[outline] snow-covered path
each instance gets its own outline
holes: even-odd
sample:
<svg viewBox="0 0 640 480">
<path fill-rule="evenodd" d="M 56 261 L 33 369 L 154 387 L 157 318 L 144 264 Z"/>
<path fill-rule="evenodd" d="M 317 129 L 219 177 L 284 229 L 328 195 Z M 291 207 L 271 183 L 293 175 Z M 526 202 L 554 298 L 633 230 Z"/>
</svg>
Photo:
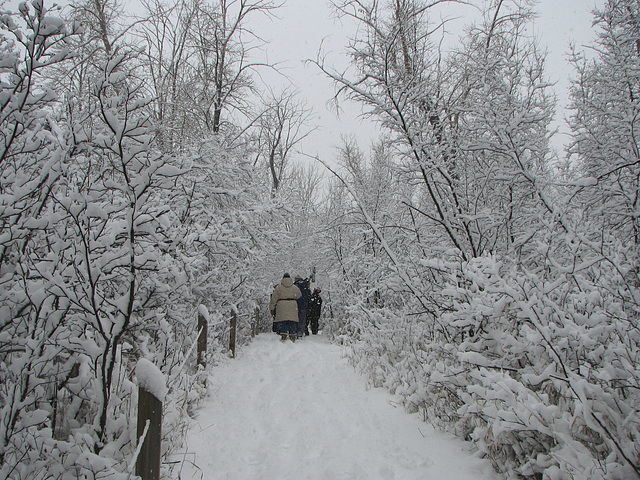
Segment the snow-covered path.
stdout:
<svg viewBox="0 0 640 480">
<path fill-rule="evenodd" d="M 367 389 L 365 379 L 354 371 L 343 357 L 339 346 L 333 345 L 320 335 L 307 337 L 295 343 L 283 343 L 273 334 L 261 334 L 234 359 L 216 368 L 210 378 L 210 392 L 189 432 L 180 479 L 227 480 L 345 479 L 390 480 L 482 480 L 496 479 L 488 463 L 472 456 L 465 443 L 438 431 L 393 404 L 393 396 L 379 389 Z"/>
</svg>

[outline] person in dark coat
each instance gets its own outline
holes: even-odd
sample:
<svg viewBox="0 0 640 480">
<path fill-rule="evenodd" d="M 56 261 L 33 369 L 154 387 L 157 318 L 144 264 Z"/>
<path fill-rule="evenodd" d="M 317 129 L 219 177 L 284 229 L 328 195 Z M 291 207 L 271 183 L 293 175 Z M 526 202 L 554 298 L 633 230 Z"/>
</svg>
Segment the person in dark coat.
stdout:
<svg viewBox="0 0 640 480">
<path fill-rule="evenodd" d="M 320 295 L 321 289 L 319 288 L 315 288 L 310 298 L 307 319 L 310 325 L 311 331 L 314 336 L 318 333 L 319 321 L 321 311 L 322 303 L 322 299 Z"/>
<path fill-rule="evenodd" d="M 302 338 L 307 330 L 307 320 L 306 320 L 311 293 L 308 280 L 296 275 L 294 285 L 300 289 L 301 295 L 298 299 L 298 317 L 297 332 L 298 338 Z"/>
</svg>

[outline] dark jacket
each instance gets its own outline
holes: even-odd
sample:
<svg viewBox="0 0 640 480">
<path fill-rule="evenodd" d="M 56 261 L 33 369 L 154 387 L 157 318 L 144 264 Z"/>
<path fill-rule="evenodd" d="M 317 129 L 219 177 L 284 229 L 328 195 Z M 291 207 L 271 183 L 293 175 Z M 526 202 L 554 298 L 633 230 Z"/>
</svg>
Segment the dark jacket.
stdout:
<svg viewBox="0 0 640 480">
<path fill-rule="evenodd" d="M 322 299 L 319 293 L 313 293 L 310 298 L 308 316 L 310 318 L 319 318 L 320 316 L 322 303 Z"/>
<path fill-rule="evenodd" d="M 311 297 L 311 293 L 308 282 L 304 280 L 299 280 L 294 283 L 295 287 L 296 286 L 300 289 L 301 295 L 298 299 L 298 312 L 307 312 L 309 306 L 309 302 Z"/>
</svg>

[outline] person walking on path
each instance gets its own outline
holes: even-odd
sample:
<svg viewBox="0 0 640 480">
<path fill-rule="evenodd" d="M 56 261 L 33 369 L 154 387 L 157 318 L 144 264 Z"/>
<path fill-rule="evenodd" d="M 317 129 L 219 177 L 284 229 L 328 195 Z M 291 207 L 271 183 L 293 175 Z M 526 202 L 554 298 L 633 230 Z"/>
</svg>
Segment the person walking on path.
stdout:
<svg viewBox="0 0 640 480">
<path fill-rule="evenodd" d="M 319 323 L 319 318 L 321 313 L 322 299 L 320 295 L 322 289 L 318 288 L 314 288 L 313 292 L 310 299 L 308 312 L 307 319 L 310 325 L 312 335 L 316 335 L 318 333 Z"/>
<path fill-rule="evenodd" d="M 301 296 L 297 299 L 298 313 L 298 317 L 297 332 L 298 338 L 302 338 L 306 333 L 308 336 L 307 319 L 307 315 L 311 293 L 309 286 L 308 280 L 296 275 L 294 286 L 295 285 L 301 290 Z"/>
<path fill-rule="evenodd" d="M 283 342 L 288 338 L 294 341 L 297 335 L 298 315 L 298 310 L 297 301 L 302 295 L 300 289 L 296 286 L 288 273 L 284 273 L 281 283 L 276 286 L 271 296 L 270 305 L 270 313 L 275 316 L 275 322 L 277 322 L 278 332 L 281 336 Z"/>
</svg>

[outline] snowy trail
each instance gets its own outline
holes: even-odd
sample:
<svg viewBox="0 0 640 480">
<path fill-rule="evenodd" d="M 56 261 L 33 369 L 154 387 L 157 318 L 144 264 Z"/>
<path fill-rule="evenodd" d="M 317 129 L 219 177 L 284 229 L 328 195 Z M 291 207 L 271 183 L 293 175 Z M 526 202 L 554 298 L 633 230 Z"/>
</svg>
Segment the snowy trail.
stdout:
<svg viewBox="0 0 640 480">
<path fill-rule="evenodd" d="M 192 426 L 187 439 L 186 454 L 180 478 L 184 480 L 278 480 L 295 479 L 352 480 L 356 479 L 405 480 L 496 480 L 488 462 L 473 457 L 464 442 L 438 431 L 393 405 L 393 396 L 379 389 L 367 390 L 365 379 L 354 371 L 342 356 L 340 347 L 331 344 L 322 336 L 310 336 L 295 343 L 282 343 L 274 334 L 261 334 L 234 359 L 215 369 L 210 379 L 210 392 Z"/>
</svg>

